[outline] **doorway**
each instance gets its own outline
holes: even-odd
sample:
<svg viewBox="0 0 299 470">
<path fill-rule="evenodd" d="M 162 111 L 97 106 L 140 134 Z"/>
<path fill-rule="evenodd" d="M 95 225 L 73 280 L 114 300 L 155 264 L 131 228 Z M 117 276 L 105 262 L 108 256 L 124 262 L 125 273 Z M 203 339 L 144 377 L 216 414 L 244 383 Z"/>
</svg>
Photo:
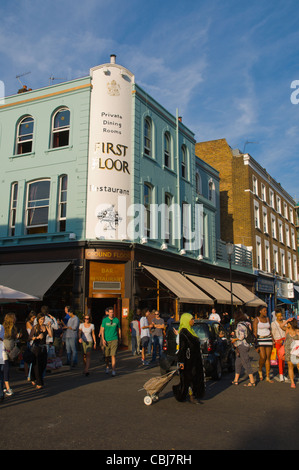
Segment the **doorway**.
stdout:
<svg viewBox="0 0 299 470">
<path fill-rule="evenodd" d="M 119 318 L 120 313 L 118 305 L 119 305 L 119 298 L 89 298 L 89 305 L 90 311 L 92 318 L 92 322 L 95 326 L 95 331 L 96 337 L 98 336 L 102 321 L 105 316 L 105 309 L 108 307 L 113 307 L 115 316 Z"/>
</svg>

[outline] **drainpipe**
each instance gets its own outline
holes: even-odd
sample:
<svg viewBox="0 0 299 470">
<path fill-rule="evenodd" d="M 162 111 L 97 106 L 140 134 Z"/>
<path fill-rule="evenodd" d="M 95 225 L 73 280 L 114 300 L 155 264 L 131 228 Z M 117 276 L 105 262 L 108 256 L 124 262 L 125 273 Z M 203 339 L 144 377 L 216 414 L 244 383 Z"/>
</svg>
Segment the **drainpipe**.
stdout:
<svg viewBox="0 0 299 470">
<path fill-rule="evenodd" d="M 176 242 L 178 250 L 179 252 L 181 248 L 181 227 L 182 227 L 181 218 L 180 191 L 180 175 L 179 154 L 180 156 L 179 147 L 179 112 L 177 108 L 176 110 L 176 149 L 177 171 L 177 201 L 178 213 L 176 217 L 177 221 L 178 224 L 179 222 L 178 230 L 178 234 L 180 234 L 180 237 L 177 238 L 177 242 Z"/>
</svg>

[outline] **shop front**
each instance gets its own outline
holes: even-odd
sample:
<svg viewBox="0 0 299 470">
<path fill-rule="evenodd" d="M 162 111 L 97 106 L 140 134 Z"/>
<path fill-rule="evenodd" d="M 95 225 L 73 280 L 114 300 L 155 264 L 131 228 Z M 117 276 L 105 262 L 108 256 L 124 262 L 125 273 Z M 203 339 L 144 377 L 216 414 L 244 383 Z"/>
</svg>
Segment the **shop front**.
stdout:
<svg viewBox="0 0 299 470">
<path fill-rule="evenodd" d="M 109 307 L 113 307 L 115 316 L 120 320 L 122 332 L 122 344 L 128 346 L 128 332 L 129 326 L 128 322 L 130 309 L 131 269 L 131 251 L 129 250 L 92 248 L 94 249 L 85 249 L 86 271 L 87 274 L 85 284 L 86 288 L 85 299 L 85 309 L 91 314 L 96 330 L 96 334 L 98 334 L 102 320 L 105 315 L 105 309 Z"/>
<path fill-rule="evenodd" d="M 271 312 L 275 309 L 276 305 L 275 290 L 275 279 L 273 276 L 269 275 L 263 275 L 259 272 L 256 283 L 256 292 L 259 297 L 267 304 L 268 310 L 268 315 L 271 319 Z"/>
</svg>

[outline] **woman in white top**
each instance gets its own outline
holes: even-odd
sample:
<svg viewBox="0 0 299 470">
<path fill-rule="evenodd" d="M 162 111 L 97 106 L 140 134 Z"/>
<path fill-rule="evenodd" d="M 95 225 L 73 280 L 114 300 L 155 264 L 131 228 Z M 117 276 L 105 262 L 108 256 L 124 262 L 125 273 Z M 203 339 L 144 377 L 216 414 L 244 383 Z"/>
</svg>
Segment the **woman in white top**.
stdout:
<svg viewBox="0 0 299 470">
<path fill-rule="evenodd" d="M 266 371 L 266 381 L 270 383 L 274 383 L 270 378 L 270 361 L 273 344 L 270 321 L 267 315 L 267 308 L 261 305 L 258 309 L 258 316 L 254 319 L 253 324 L 253 332 L 257 339 L 258 351 L 260 357 L 259 362 L 259 377 L 262 382 L 263 376 L 262 369 L 265 364 Z"/>
<path fill-rule="evenodd" d="M 92 348 L 96 349 L 96 345 L 95 330 L 94 324 L 91 323 L 92 320 L 90 315 L 86 314 L 84 318 L 84 323 L 81 323 L 79 327 L 79 343 L 81 343 L 83 348 L 83 352 L 84 372 L 85 376 L 89 376 L 89 371 L 91 355 Z"/>
</svg>

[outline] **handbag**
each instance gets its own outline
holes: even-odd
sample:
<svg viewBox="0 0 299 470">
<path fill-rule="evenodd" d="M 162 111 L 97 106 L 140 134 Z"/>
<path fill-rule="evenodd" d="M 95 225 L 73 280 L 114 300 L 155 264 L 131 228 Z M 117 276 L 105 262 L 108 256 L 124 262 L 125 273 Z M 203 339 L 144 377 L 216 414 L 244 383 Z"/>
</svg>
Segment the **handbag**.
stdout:
<svg viewBox="0 0 299 470">
<path fill-rule="evenodd" d="M 275 347 L 272 350 L 271 356 L 270 358 L 270 362 L 272 366 L 277 366 L 278 364 L 277 351 Z"/>
<path fill-rule="evenodd" d="M 9 360 L 13 362 L 19 355 L 20 353 L 20 349 L 15 345 L 12 350 L 7 350 L 6 348 L 7 357 L 8 355 Z"/>
<path fill-rule="evenodd" d="M 294 342 L 293 340 L 291 352 L 291 356 L 299 356 L 299 340 L 295 340 Z"/>
</svg>

